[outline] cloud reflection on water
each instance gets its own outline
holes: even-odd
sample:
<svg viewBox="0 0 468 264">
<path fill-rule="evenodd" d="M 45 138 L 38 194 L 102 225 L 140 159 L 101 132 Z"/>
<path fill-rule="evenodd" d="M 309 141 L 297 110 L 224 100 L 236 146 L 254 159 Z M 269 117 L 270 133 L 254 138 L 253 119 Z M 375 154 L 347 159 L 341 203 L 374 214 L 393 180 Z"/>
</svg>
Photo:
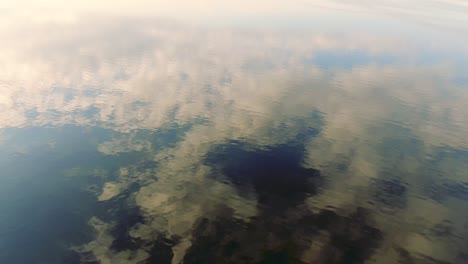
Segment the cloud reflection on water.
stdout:
<svg viewBox="0 0 468 264">
<path fill-rule="evenodd" d="M 0 50 L 0 124 L 1 128 L 35 126 L 59 126 L 67 124 L 104 127 L 125 133 L 99 145 L 98 151 L 108 155 L 135 150 L 147 152 L 148 158 L 158 163 L 157 170 L 144 170 L 129 176 L 132 166 L 120 170 L 117 178 L 106 183 L 103 192 L 95 194 L 102 202 L 110 201 L 135 185 L 139 185 L 124 202 L 132 201 L 144 219 L 128 227 L 128 236 L 147 243 L 137 249 L 130 248 L 117 253 L 113 248 L 112 223 L 93 218 L 90 222 L 97 230 L 96 240 L 81 247 L 81 251 L 90 251 L 103 263 L 136 262 L 148 258 L 155 238 L 168 239 L 173 247 L 173 263 L 178 263 L 199 239 L 196 235 L 201 220 L 214 221 L 226 206 L 231 217 L 255 226 L 255 217 L 268 215 L 255 191 L 243 196 L 235 185 L 226 183 L 211 175 L 222 172 L 205 159 L 218 147 L 236 140 L 261 152 L 269 147 L 300 142 L 304 149 L 298 167 L 319 170 L 323 180 L 320 191 L 303 199 L 301 207 L 292 203 L 283 217 L 273 218 L 283 222 L 297 214 L 318 219 L 334 207 L 332 220 L 349 229 L 363 213 L 366 221 L 363 229 L 380 229 L 383 235 L 378 248 L 363 255 L 396 260 L 402 255 L 400 245 L 410 255 L 421 255 L 454 262 L 462 252 L 464 238 L 449 236 L 436 240 L 427 230 L 447 222 L 459 234 L 466 233 L 466 210 L 461 210 L 466 173 L 466 161 L 436 156 L 446 148 L 466 152 L 468 128 L 468 89 L 453 75 L 461 66 L 446 56 L 427 62 L 426 55 L 449 51 L 463 61 L 468 61 L 468 52 L 463 45 L 436 39 L 427 45 L 423 39 L 361 32 L 319 32 L 305 29 L 299 32 L 254 28 L 206 28 L 165 20 L 89 16 L 82 18 L 14 25 L 2 28 Z M 462 194 L 440 202 L 428 198 L 427 187 L 435 186 L 426 176 L 434 172 L 426 169 L 432 162 L 453 164 L 447 177 L 448 185 L 455 184 Z M 153 142 L 139 140 L 136 134 L 141 130 L 161 130 L 184 125 L 189 127 L 171 148 L 152 149 Z M 354 59 L 344 67 L 324 66 L 307 58 L 335 52 L 338 61 L 343 62 L 343 54 L 364 54 L 364 60 Z M 329 227 L 316 239 L 328 241 L 322 249 L 309 248 L 311 252 L 326 252 L 335 235 Z M 360 208 L 370 208 L 372 217 L 367 218 Z M 416 226 L 422 218 L 426 229 L 422 230 Z M 313 259 L 304 247 L 304 259 Z"/>
</svg>

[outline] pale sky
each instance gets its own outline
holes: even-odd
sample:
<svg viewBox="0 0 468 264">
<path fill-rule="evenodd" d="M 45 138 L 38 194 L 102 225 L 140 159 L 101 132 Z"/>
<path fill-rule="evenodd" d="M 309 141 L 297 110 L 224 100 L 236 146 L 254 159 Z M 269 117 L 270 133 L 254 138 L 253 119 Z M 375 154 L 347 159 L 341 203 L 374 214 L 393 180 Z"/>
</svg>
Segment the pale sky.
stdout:
<svg viewBox="0 0 468 264">
<path fill-rule="evenodd" d="M 217 15 L 221 14 L 244 15 L 265 15 L 272 14 L 305 13 L 317 8 L 326 9 L 337 9 L 351 11 L 364 10 L 396 12 L 411 12 L 424 13 L 428 15 L 439 16 L 452 15 L 468 17 L 468 1 L 460 0 L 385 0 L 381 1 L 361 0 L 292 0 L 288 1 L 282 0 L 258 0 L 254 1 L 248 0 L 229 0 L 225 1 L 213 0 L 134 0 L 102 0 L 98 1 L 88 0 L 73 0 L 69 1 L 57 0 L 0 0 L 0 8 L 38 8 L 79 9 L 112 12 L 134 12 L 151 14 L 182 15 Z"/>
<path fill-rule="evenodd" d="M 130 16 L 147 16 L 186 19 L 200 18 L 202 19 L 234 17 L 273 17 L 278 16 L 296 18 L 312 18 L 320 16 L 339 19 L 352 14 L 364 14 L 379 17 L 386 17 L 394 20 L 414 23 L 431 27 L 441 27 L 453 31 L 468 33 L 468 1 L 462 0 L 383 0 L 379 1 L 369 0 L 258 0 L 228 0 L 224 1 L 214 0 L 105 0 L 98 1 L 92 0 L 73 0 L 69 1 L 57 0 L 0 0 L 0 8 L 6 8 L 16 10 L 36 10 L 32 13 L 26 13 L 30 16 L 49 17 L 51 13 L 58 16 L 57 9 L 61 10 L 59 15 L 64 16 L 78 12 L 86 12 Z M 38 8 L 42 12 L 37 12 Z"/>
</svg>

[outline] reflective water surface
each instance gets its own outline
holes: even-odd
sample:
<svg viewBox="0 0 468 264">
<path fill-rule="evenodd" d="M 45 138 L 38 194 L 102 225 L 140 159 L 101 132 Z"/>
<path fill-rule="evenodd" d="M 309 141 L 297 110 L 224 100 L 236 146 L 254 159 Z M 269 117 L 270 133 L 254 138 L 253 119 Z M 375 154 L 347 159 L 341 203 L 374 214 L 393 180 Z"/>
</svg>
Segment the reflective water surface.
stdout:
<svg viewBox="0 0 468 264">
<path fill-rule="evenodd" d="M 0 13 L 0 226 L 0 263 L 379 263 L 468 263 L 468 5 L 460 1 L 430 1 L 379 5 L 366 1 L 325 1 L 284 4 L 259 2 L 208 6 L 189 4 L 178 10 L 178 5 L 158 4 L 138 9 L 106 8 L 68 10 L 5 10 Z"/>
</svg>

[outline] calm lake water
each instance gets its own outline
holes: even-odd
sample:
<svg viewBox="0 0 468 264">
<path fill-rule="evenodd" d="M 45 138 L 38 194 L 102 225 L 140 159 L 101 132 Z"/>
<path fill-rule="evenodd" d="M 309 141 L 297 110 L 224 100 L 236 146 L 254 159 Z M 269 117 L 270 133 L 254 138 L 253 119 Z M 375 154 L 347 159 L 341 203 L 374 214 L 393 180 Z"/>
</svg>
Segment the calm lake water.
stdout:
<svg viewBox="0 0 468 264">
<path fill-rule="evenodd" d="M 289 4 L 268 1 L 191 4 L 148 3 L 141 0 L 127 5 L 118 1 L 114 9 L 97 5 L 93 8 L 31 9 L 13 8 L 0 11 L 0 263 L 16 264 L 97 263 L 198 263 L 202 264 L 233 263 L 394 263 L 413 264 L 468 263 L 468 3 L 453 0 L 397 1 L 380 5 L 372 1 L 293 1 Z"/>
</svg>

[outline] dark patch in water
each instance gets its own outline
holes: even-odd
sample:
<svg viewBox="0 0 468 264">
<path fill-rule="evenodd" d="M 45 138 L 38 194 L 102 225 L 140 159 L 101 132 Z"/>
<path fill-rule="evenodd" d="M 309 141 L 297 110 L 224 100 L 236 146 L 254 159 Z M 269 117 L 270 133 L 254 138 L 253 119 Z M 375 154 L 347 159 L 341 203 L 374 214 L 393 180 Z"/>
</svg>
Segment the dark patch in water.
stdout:
<svg viewBox="0 0 468 264">
<path fill-rule="evenodd" d="M 453 182 L 451 183 L 445 184 L 444 186 L 449 194 L 450 195 L 458 199 L 467 200 L 468 200 L 468 186 L 464 183 Z"/>
<path fill-rule="evenodd" d="M 468 262 L 468 253 L 459 253 L 457 257 L 461 262 L 461 263 L 465 263 Z"/>
<path fill-rule="evenodd" d="M 428 196 L 432 199 L 436 201 L 441 202 L 448 197 L 450 197 L 462 200 L 468 201 L 468 187 L 466 183 L 462 183 L 454 181 L 444 180 L 446 181 L 433 183 L 428 187 Z"/>
<path fill-rule="evenodd" d="M 129 233 L 132 227 L 140 223 L 144 223 L 144 218 L 138 207 L 134 204 L 132 195 L 139 189 L 139 185 L 135 183 L 122 193 L 115 197 L 103 203 L 103 213 L 98 217 L 107 222 L 112 222 L 117 223 L 110 229 L 110 233 L 115 239 L 111 245 L 111 249 L 116 251 L 135 250 L 142 246 L 142 241 L 139 239 L 132 238 Z"/>
<path fill-rule="evenodd" d="M 269 205 L 273 206 L 277 209 L 283 206 L 289 206 L 301 202 L 309 195 L 315 194 L 321 182 L 320 174 L 318 170 L 301 167 L 304 150 L 302 146 L 288 145 L 280 145 L 267 148 L 257 149 L 253 149 L 246 145 L 238 142 L 232 142 L 229 144 L 220 146 L 207 157 L 206 163 L 213 167 L 218 169 L 221 173 L 214 176 L 221 180 L 225 181 L 229 184 L 236 186 L 240 193 L 248 195 L 253 189 L 258 197 L 260 205 Z"/>
<path fill-rule="evenodd" d="M 378 245 L 382 238 L 382 232 L 368 224 L 369 218 L 370 218 L 369 213 L 365 208 L 357 208 L 356 211 L 347 217 L 342 217 L 333 211 L 323 210 L 317 215 L 317 224 L 318 228 L 327 230 L 330 235 L 330 243 L 326 247 L 326 254 L 322 256 L 323 260 L 319 263 L 361 263 L 370 256 Z"/>
<path fill-rule="evenodd" d="M 440 238 L 447 237 L 454 235 L 454 227 L 452 222 L 448 220 L 445 220 L 435 225 L 430 229 L 430 234 L 428 234 L 432 237 Z"/>
<path fill-rule="evenodd" d="M 281 263 L 309 263 L 312 259 L 301 259 L 302 254 L 324 234 L 328 238 L 320 247 L 313 259 L 314 263 L 363 263 L 375 250 L 382 238 L 382 232 L 368 224 L 368 214 L 365 209 L 359 208 L 348 217 L 339 215 L 333 211 L 323 210 L 316 214 L 306 210 L 299 210 L 295 213 L 278 212 L 274 214 L 264 211 L 248 223 L 235 219 L 227 208 L 222 208 L 217 219 L 211 220 L 205 217 L 196 224 L 191 247 L 184 258 L 184 263 L 260 263 L 264 264 Z"/>
<path fill-rule="evenodd" d="M 450 264 L 450 262 L 441 261 L 428 256 L 417 254 L 411 254 L 406 250 L 400 247 L 395 248 L 395 249 L 399 255 L 399 263 L 402 264 Z"/>
<path fill-rule="evenodd" d="M 384 212 L 390 211 L 393 212 L 394 210 L 404 208 L 406 204 L 407 196 L 407 189 L 406 185 L 400 181 L 395 179 L 391 180 L 379 179 L 374 179 L 370 185 L 370 189 L 372 193 L 373 201 L 379 205 Z"/>
<path fill-rule="evenodd" d="M 439 147 L 433 156 L 427 163 L 424 177 L 425 181 L 424 186 L 424 195 L 437 202 L 443 202 L 447 199 L 453 198 L 468 201 L 468 182 L 464 181 L 457 181 L 453 175 L 450 174 L 454 173 L 457 174 L 457 168 L 463 168 L 464 164 L 468 164 L 468 150 L 464 149 L 456 149 L 448 147 Z"/>
<path fill-rule="evenodd" d="M 146 263 L 170 264 L 172 260 L 174 253 L 173 255 L 172 247 L 176 245 L 178 243 L 178 239 L 176 238 L 170 238 L 172 239 L 164 238 L 159 238 L 154 243 L 149 251 L 150 256 L 146 261 Z"/>
<path fill-rule="evenodd" d="M 306 134 L 312 136 L 316 136 L 321 132 L 317 129 L 313 128 L 309 127 L 310 128 L 306 128 Z"/>
<path fill-rule="evenodd" d="M 154 170 L 157 166 L 157 162 L 153 160 L 146 160 L 139 162 L 136 166 L 136 170 L 139 172 L 143 172 L 147 170 Z"/>
<path fill-rule="evenodd" d="M 110 248 L 116 251 L 121 251 L 129 249 L 131 250 L 135 250 L 141 247 L 142 241 L 138 239 L 131 237 L 129 233 L 130 229 L 134 226 L 139 223 L 143 223 L 144 220 L 137 207 L 131 209 L 122 211 L 119 215 L 117 219 L 117 224 L 111 229 L 110 233 L 115 239 Z"/>
<path fill-rule="evenodd" d="M 256 263 L 260 264 L 287 263 L 362 263 L 370 257 L 382 239 L 382 232 L 369 224 L 369 214 L 366 209 L 359 208 L 347 217 L 330 210 L 322 210 L 317 213 L 310 211 L 303 203 L 306 197 L 316 193 L 323 181 L 318 170 L 301 167 L 304 149 L 301 145 L 280 145 L 267 148 L 254 148 L 236 141 L 230 144 L 219 146 L 207 157 L 206 162 L 223 176 L 216 175 L 212 176 L 235 186 L 241 194 L 250 195 L 254 192 L 258 197 L 258 215 L 245 222 L 235 218 L 233 210 L 223 206 L 217 210 L 215 214 L 200 220 L 194 226 L 192 245 L 185 256 L 184 263 L 193 264 L 204 263 Z M 322 239 L 312 257 L 305 258 L 301 256 Z"/>
</svg>

